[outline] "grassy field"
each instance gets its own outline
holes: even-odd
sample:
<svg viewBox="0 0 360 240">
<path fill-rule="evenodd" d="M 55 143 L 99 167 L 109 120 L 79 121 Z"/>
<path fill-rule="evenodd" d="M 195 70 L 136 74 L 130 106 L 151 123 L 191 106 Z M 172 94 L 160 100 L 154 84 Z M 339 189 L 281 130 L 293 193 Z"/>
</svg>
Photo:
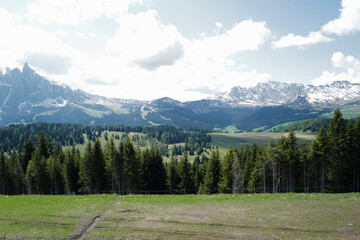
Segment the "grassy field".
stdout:
<svg viewBox="0 0 360 240">
<path fill-rule="evenodd" d="M 360 106 L 355 104 L 356 105 L 349 105 L 341 108 L 341 113 L 342 111 L 343 116 L 345 119 L 349 119 L 351 118 L 356 119 L 360 114 Z M 331 118 L 333 114 L 333 112 L 328 112 L 330 113 L 325 113 L 321 116 L 323 117 L 326 118 Z"/>
<path fill-rule="evenodd" d="M 75 238 L 88 227 L 85 238 L 90 239 L 238 239 L 242 238 L 249 239 L 359 239 L 360 235 L 360 193 L 350 193 L 348 194 L 283 194 L 191 195 L 130 195 L 126 196 L 106 195 L 80 196 L 16 196 L 12 197 L 0 196 L 0 239 L 4 236 L 8 239 L 31 238 Z"/>
<path fill-rule="evenodd" d="M 254 141 L 255 142 L 259 144 L 264 145 L 270 144 L 269 143 L 271 139 L 275 140 L 279 138 L 283 135 L 287 136 L 287 133 L 236 133 L 232 134 L 226 133 L 212 133 L 211 136 L 212 140 L 211 144 L 219 146 L 221 148 L 227 148 L 231 143 L 233 147 L 234 146 L 243 146 L 247 144 L 251 145 Z M 314 139 L 315 135 L 311 134 L 301 133 L 296 133 L 297 138 L 299 139 L 303 139 L 310 140 Z"/>
<path fill-rule="evenodd" d="M 90 196 L 29 196 L 22 195 L 18 196 L 0 196 L 0 238 L 8 239 L 11 238 L 15 239 L 22 238 L 41 238 L 45 239 L 58 238 L 69 238 L 75 236 L 80 233 L 82 228 L 88 225 L 93 218 L 98 215 L 113 201 L 118 197 L 114 195 Z"/>
<path fill-rule="evenodd" d="M 224 156 L 230 144 L 234 147 L 244 146 L 247 144 L 251 145 L 254 142 L 265 146 L 268 145 L 271 139 L 275 140 L 282 136 L 288 133 L 266 133 L 264 132 L 260 133 L 256 133 L 250 132 L 252 133 L 211 133 L 212 140 L 210 144 L 214 146 L 218 146 L 220 151 L 221 157 Z M 295 133 L 299 140 L 304 138 L 310 141 L 314 139 L 315 135 L 310 133 Z M 80 151 L 83 154 L 85 150 L 85 146 L 88 140 L 86 139 L 85 143 L 76 145 L 76 146 Z M 104 137 L 105 132 L 104 131 L 99 139 L 104 149 L 106 145 L 106 141 Z M 115 132 L 108 132 L 108 136 L 117 135 L 121 136 L 125 133 Z M 119 146 L 121 140 L 114 139 L 116 146 Z M 189 156 L 189 160 L 193 161 L 196 156 L 194 154 L 193 156 Z M 163 157 L 164 161 L 167 162 L 170 160 L 170 157 Z M 129 133 L 130 139 L 134 134 L 143 135 L 138 133 Z M 176 145 L 180 146 L 184 146 L 184 142 Z M 205 155 L 209 157 L 209 150 Z M 67 149 L 72 148 L 67 146 L 63 149 Z M 140 148 L 144 151 L 145 146 Z M 172 152 L 169 150 L 169 154 Z"/>
</svg>

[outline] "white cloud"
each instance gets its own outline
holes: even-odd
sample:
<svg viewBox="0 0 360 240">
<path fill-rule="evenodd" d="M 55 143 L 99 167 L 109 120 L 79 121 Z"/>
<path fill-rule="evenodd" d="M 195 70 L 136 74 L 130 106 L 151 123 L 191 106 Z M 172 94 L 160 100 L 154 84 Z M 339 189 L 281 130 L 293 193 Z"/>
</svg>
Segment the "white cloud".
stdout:
<svg viewBox="0 0 360 240">
<path fill-rule="evenodd" d="M 107 50 L 116 53 L 119 57 L 118 62 L 123 61 L 125 68 L 121 68 L 123 79 L 132 79 L 126 83 L 128 89 L 133 87 L 134 91 L 123 92 L 122 97 L 141 88 L 148 89 L 152 86 L 162 86 L 146 94 L 153 94 L 151 98 L 170 96 L 180 100 L 193 100 L 208 97 L 209 93 L 228 90 L 235 85 L 244 85 L 255 84 L 260 81 L 264 81 L 270 78 L 270 74 L 260 74 L 255 70 L 248 72 L 239 72 L 231 68 L 236 64 L 231 58 L 232 54 L 246 50 L 256 50 L 268 39 L 271 33 L 264 22 L 255 22 L 251 20 L 246 20 L 233 25 L 230 29 L 224 29 L 223 32 L 207 38 L 204 33 L 200 39 L 192 40 L 186 38 L 172 25 L 165 25 L 160 22 L 156 11 L 151 10 L 135 15 L 129 13 L 118 18 L 119 27 L 114 37 L 108 41 Z M 132 62 L 136 65 L 126 65 L 125 62 Z M 145 79 L 145 81 L 138 81 L 138 79 Z"/>
<path fill-rule="evenodd" d="M 19 62 L 29 61 L 29 64 L 40 68 L 50 59 L 54 60 L 67 59 L 71 62 L 71 58 L 75 58 L 78 52 L 60 41 L 54 34 L 28 24 L 24 24 L 22 20 L 19 16 L 11 14 L 0 8 L 0 28 L 4 34 L 2 34 L 0 44 L 0 66 L 5 66 L 14 67 L 18 66 Z M 66 69 L 58 70 L 61 72 L 66 72 Z M 57 72 L 53 68 L 50 72 Z M 40 69 L 46 72 L 46 68 Z"/>
<path fill-rule="evenodd" d="M 178 59 L 182 57 L 184 53 L 183 46 L 178 42 L 177 42 L 172 46 L 170 46 L 162 50 L 156 54 L 152 56 L 139 59 L 135 60 L 136 61 L 132 62 L 140 67 L 150 71 L 155 70 L 160 67 L 162 66 L 173 65 Z"/>
<path fill-rule="evenodd" d="M 305 37 L 297 35 L 295 35 L 291 33 L 287 35 L 280 38 L 280 40 L 276 41 L 273 42 L 273 48 L 283 48 L 296 46 L 297 47 L 302 47 L 322 42 L 329 42 L 334 40 L 334 39 L 324 36 L 321 32 L 317 31 L 319 32 L 311 32 Z"/>
<path fill-rule="evenodd" d="M 94 33 L 90 32 L 85 32 L 75 31 L 73 32 L 77 37 L 85 39 L 92 38 L 96 36 Z"/>
<path fill-rule="evenodd" d="M 340 12 L 340 16 L 339 17 L 335 19 L 330 21 L 322 27 L 322 31 L 326 33 L 333 34 L 340 36 L 360 31 L 360 1 L 358 0 L 342 0 Z"/>
<path fill-rule="evenodd" d="M 174 25 L 163 25 L 158 18 L 158 13 L 153 10 L 149 10 L 138 14 L 127 14 L 121 15 L 117 18 L 118 26 L 115 36 L 107 41 L 107 45 L 106 47 L 107 51 L 115 52 L 125 58 L 130 62 L 139 59 L 155 55 L 162 50 L 174 45 L 177 42 L 183 43 L 184 39 L 180 33 L 179 33 Z"/>
<path fill-rule="evenodd" d="M 317 85 L 321 85 L 330 84 L 335 81 L 342 80 L 346 80 L 353 83 L 360 83 L 360 61 L 357 59 L 350 55 L 346 56 L 341 52 L 335 52 L 332 56 L 331 60 L 333 67 L 332 71 L 323 71 L 321 75 L 317 78 L 312 81 L 312 84 Z"/>
<path fill-rule="evenodd" d="M 39 0 L 38 1 L 27 5 L 27 15 L 31 21 L 32 20 L 45 24 L 55 23 L 69 25 L 78 25 L 81 21 L 98 18 L 102 16 L 110 17 L 114 17 L 127 12 L 130 5 L 143 2 L 140 0 L 63 0 L 59 1 Z"/>
<path fill-rule="evenodd" d="M 166 96 L 184 101 L 201 99 L 220 91 L 226 91 L 236 85 L 246 86 L 255 84 L 260 81 L 265 81 L 272 77 L 268 74 L 260 73 L 254 69 L 244 72 L 238 70 L 239 63 L 235 62 L 231 57 L 235 53 L 246 50 L 257 50 L 271 35 L 271 31 L 266 27 L 266 23 L 247 20 L 235 24 L 229 28 L 221 27 L 221 31 L 211 36 L 203 35 L 197 39 L 189 39 L 183 36 L 173 24 L 162 24 L 156 11 L 150 10 L 136 14 L 122 13 L 114 16 L 117 26 L 114 36 L 100 44 L 104 49 L 99 48 L 94 51 L 83 52 L 69 46 L 72 40 L 76 39 L 76 45 L 82 42 L 82 37 L 92 37 L 84 26 L 79 30 L 72 26 L 66 26 L 63 30 L 57 29 L 55 24 L 52 33 L 26 23 L 27 20 L 0 9 L 0 28 L 8 34 L 3 35 L 0 44 L 0 66 L 19 67 L 23 62 L 28 61 L 30 66 L 40 73 L 51 79 L 88 92 L 109 97 L 140 99 L 145 99 L 149 100 Z M 69 9 L 55 10 L 53 18 L 37 18 L 33 14 L 31 19 L 46 23 L 53 23 L 74 24 L 86 19 L 94 18 L 100 15 L 80 12 L 75 5 L 73 15 Z M 69 10 L 69 19 L 63 19 L 54 17 Z M 60 4 L 50 1 L 39 1 L 35 4 L 55 5 Z M 82 1 L 67 0 L 66 3 Z M 67 44 L 61 41 L 64 36 Z M 39 14 L 46 12 L 46 7 Z M 107 15 L 101 10 L 101 15 Z"/>
<path fill-rule="evenodd" d="M 280 38 L 280 40 L 273 42 L 273 48 L 279 48 L 292 47 L 294 46 L 299 47 L 303 47 L 305 46 L 323 42 L 329 42 L 335 40 L 322 34 L 335 34 L 340 36 L 360 31 L 360 0 L 342 0 L 340 12 L 340 16 L 337 18 L 330 21 L 321 27 L 321 31 L 311 32 L 306 37 L 295 35 L 292 33 L 289 34 Z"/>
</svg>

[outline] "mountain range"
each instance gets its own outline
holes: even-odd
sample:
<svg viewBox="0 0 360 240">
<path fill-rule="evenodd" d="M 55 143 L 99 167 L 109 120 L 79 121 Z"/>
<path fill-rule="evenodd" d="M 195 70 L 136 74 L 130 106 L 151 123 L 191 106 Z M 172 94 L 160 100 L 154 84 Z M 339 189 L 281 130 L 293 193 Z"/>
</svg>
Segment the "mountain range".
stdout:
<svg viewBox="0 0 360 240">
<path fill-rule="evenodd" d="M 228 92 L 219 93 L 214 97 L 196 101 L 181 102 L 170 98 L 162 98 L 150 101 L 134 100 L 115 98 L 110 98 L 89 94 L 81 90 L 73 90 L 68 86 L 49 81 L 38 74 L 25 63 L 22 70 L 6 68 L 6 73 L 0 73 L 0 127 L 15 123 L 48 122 L 66 122 L 96 125 L 111 125 L 115 124 L 133 126 L 161 124 L 167 124 L 185 128 L 200 128 L 204 129 L 223 128 L 234 124 L 238 129 L 247 131 L 260 127 L 269 128 L 280 123 L 319 117 L 323 114 L 331 111 L 335 108 L 350 104 L 355 105 L 359 104 L 360 90 L 360 84 L 352 83 L 345 81 L 337 81 L 330 85 L 318 86 L 306 85 L 298 83 L 268 82 L 260 83 L 253 87 L 246 88 L 238 86 L 233 88 Z"/>
</svg>

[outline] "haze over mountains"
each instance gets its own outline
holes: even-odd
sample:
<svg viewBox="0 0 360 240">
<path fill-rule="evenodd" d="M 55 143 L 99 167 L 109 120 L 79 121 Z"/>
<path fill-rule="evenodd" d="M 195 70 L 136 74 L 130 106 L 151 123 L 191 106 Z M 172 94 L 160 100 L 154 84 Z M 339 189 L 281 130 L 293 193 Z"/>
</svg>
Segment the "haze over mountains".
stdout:
<svg viewBox="0 0 360 240">
<path fill-rule="evenodd" d="M 242 130 L 250 130 L 254 128 L 265 126 L 269 127 L 284 122 L 318 117 L 322 114 L 347 103 L 358 104 L 357 99 L 360 95 L 360 84 L 356 84 L 345 81 L 337 81 L 330 85 L 320 86 L 314 86 L 295 83 L 267 82 L 258 84 L 254 87 L 246 88 L 239 86 L 232 88 L 230 92 L 221 93 L 212 98 L 195 101 L 182 102 L 168 98 L 157 99 L 150 101 L 130 100 L 118 98 L 108 98 L 89 94 L 80 90 L 73 90 L 69 87 L 52 82 L 39 75 L 25 63 L 22 71 L 16 68 L 11 70 L 7 69 L 6 73 L 0 73 L 0 127 L 13 123 L 48 122 L 67 122 L 100 125 L 110 125 L 117 124 L 133 126 L 157 124 L 169 124 L 185 128 L 201 128 L 212 129 L 216 127 L 224 127 L 233 125 Z"/>
</svg>

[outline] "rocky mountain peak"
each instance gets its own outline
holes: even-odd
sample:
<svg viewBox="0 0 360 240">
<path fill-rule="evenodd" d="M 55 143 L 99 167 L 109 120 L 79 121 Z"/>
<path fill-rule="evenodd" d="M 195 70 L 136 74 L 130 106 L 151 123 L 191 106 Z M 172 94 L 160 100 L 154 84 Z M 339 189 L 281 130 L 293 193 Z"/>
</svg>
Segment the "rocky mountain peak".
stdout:
<svg viewBox="0 0 360 240">
<path fill-rule="evenodd" d="M 29 74 L 27 75 L 32 74 L 32 75 L 36 73 L 35 72 L 32 68 L 29 67 L 28 63 L 24 63 L 22 71 L 23 74 Z"/>
</svg>

